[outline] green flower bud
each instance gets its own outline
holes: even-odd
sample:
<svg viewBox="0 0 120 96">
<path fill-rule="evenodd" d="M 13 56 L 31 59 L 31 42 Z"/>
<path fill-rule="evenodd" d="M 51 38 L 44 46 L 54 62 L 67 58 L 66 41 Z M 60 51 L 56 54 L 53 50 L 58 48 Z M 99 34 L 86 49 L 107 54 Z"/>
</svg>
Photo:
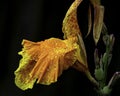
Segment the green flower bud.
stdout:
<svg viewBox="0 0 120 96">
<path fill-rule="evenodd" d="M 109 88 L 109 86 L 105 86 L 102 90 L 102 94 L 107 95 L 109 95 L 112 90 L 113 89 Z"/>
<path fill-rule="evenodd" d="M 97 80 L 102 80 L 104 77 L 104 72 L 102 68 L 97 68 L 99 69 L 95 69 L 95 76 Z"/>
</svg>

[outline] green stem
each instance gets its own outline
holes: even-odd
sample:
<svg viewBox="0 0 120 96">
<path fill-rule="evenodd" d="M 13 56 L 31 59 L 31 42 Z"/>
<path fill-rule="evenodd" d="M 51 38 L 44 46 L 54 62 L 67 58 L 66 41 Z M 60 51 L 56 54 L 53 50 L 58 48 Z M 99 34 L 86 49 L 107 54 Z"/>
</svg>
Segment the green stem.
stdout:
<svg viewBox="0 0 120 96">
<path fill-rule="evenodd" d="M 91 75 L 89 71 L 88 70 L 85 74 L 91 82 L 92 84 L 98 88 L 99 86 L 98 82 L 97 82 L 93 76 Z"/>
</svg>

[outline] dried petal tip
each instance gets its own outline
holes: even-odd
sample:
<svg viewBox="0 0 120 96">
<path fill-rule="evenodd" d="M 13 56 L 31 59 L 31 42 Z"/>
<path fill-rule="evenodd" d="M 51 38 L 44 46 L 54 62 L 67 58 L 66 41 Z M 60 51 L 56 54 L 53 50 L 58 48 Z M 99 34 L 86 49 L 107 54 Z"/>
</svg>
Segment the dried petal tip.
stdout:
<svg viewBox="0 0 120 96">
<path fill-rule="evenodd" d="M 108 84 L 108 85 L 111 89 L 119 78 L 120 80 L 120 72 L 115 72 L 111 79 L 110 80 Z"/>
</svg>

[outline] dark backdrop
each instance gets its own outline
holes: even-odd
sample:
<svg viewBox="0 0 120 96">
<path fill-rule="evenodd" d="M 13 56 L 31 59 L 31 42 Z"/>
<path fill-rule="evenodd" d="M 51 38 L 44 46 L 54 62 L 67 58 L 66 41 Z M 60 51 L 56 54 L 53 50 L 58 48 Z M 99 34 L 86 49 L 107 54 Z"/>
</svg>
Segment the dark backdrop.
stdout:
<svg viewBox="0 0 120 96">
<path fill-rule="evenodd" d="M 0 49 L 1 53 L 0 62 L 1 67 L 0 68 L 0 96 L 97 96 L 94 91 L 92 85 L 86 77 L 81 73 L 71 68 L 70 68 L 62 73 L 64 74 L 60 76 L 57 83 L 55 83 L 49 86 L 39 85 L 35 85 L 33 89 L 29 90 L 23 91 L 16 87 L 14 83 L 14 72 L 17 68 L 21 57 L 17 54 L 21 49 L 22 48 L 21 43 L 22 39 L 26 39 L 34 41 L 38 41 L 43 40 L 47 38 L 53 37 L 62 38 L 63 34 L 61 29 L 62 27 L 62 21 L 64 17 L 66 12 L 73 0 L 0 0 Z M 104 20 L 108 28 L 109 33 L 113 33 L 115 35 L 116 39 L 114 47 L 113 56 L 113 58 L 108 71 L 108 80 L 111 78 L 112 74 L 116 71 L 120 71 L 120 38 L 119 19 L 120 21 L 118 14 L 119 14 L 119 10 L 118 1 L 108 0 L 102 0 L 102 2 L 105 7 L 105 20 Z M 83 33 L 83 37 L 85 42 L 86 50 L 87 51 L 89 67 L 92 74 L 93 76 L 94 70 L 93 53 L 95 48 L 92 36 L 92 32 L 86 39 L 84 38 L 86 33 L 87 33 L 87 12 L 88 0 L 83 0 L 83 1 L 80 7 L 79 5 L 78 12 L 78 18 L 81 29 Z M 120 82 L 117 82 L 111 96 L 120 96 Z M 103 45 L 99 44 L 99 47 L 101 50 Z"/>
</svg>

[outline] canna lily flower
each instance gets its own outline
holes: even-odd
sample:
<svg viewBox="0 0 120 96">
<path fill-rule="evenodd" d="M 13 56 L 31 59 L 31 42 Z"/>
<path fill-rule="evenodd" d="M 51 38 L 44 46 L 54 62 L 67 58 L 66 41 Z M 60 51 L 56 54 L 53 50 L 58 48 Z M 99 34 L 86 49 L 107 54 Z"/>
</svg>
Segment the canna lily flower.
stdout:
<svg viewBox="0 0 120 96">
<path fill-rule="evenodd" d="M 75 0 L 70 7 L 63 21 L 63 25 L 62 29 L 64 34 L 64 40 L 56 38 L 53 38 L 47 39 L 43 41 L 38 42 L 34 42 L 27 40 L 23 40 L 22 43 L 23 47 L 22 51 L 19 52 L 19 55 L 22 55 L 22 60 L 21 58 L 20 63 L 18 68 L 15 72 L 15 83 L 20 89 L 25 90 L 29 88 L 31 89 L 36 81 L 40 84 L 49 85 L 52 83 L 56 82 L 58 78 L 62 73 L 63 71 L 68 69 L 69 67 L 73 67 L 80 71 L 85 73 L 90 80 L 95 83 L 97 83 L 91 75 L 88 68 L 87 62 L 87 58 L 85 48 L 80 31 L 77 21 L 77 8 L 81 2 L 83 0 Z"/>
</svg>

